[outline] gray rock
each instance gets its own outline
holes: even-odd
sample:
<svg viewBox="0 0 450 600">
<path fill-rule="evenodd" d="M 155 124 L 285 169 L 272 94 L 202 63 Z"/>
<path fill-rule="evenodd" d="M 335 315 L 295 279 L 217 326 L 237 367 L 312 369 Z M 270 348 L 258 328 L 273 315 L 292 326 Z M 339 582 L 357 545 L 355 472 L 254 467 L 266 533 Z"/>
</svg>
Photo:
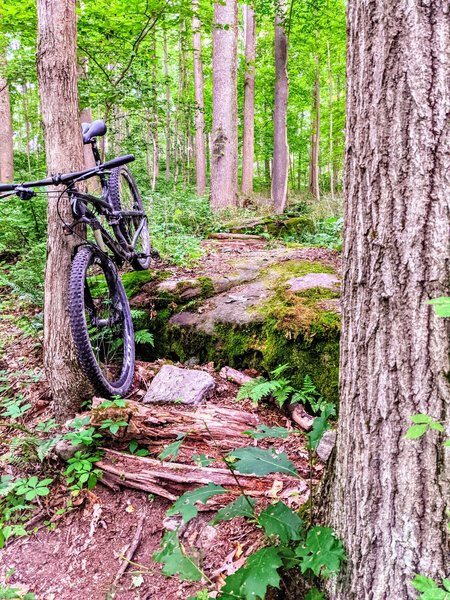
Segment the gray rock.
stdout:
<svg viewBox="0 0 450 600">
<path fill-rule="evenodd" d="M 180 402 L 184 404 L 196 405 L 200 403 L 210 395 L 215 388 L 215 382 L 211 375 L 203 371 L 198 370 L 184 369 L 170 365 L 164 365 L 152 381 L 148 390 L 143 399 L 143 403 L 162 402 Z"/>
<path fill-rule="evenodd" d="M 218 534 L 216 528 L 210 525 L 206 525 L 202 530 L 197 541 L 196 546 L 201 549 L 205 550 L 209 550 L 214 544 Z"/>
<path fill-rule="evenodd" d="M 316 452 L 319 457 L 322 461 L 326 462 L 330 456 L 336 442 L 336 430 L 327 430 L 324 434 L 317 448 Z"/>
<path fill-rule="evenodd" d="M 55 446 L 54 450 L 57 456 L 63 461 L 67 461 L 74 456 L 77 451 L 81 451 L 87 447 L 82 444 L 72 444 L 69 440 L 61 439 Z"/>
<path fill-rule="evenodd" d="M 288 283 L 290 284 L 289 291 L 300 291 L 316 287 L 319 287 L 339 291 L 339 280 L 336 275 L 329 273 L 310 273 L 303 276 L 291 278 Z"/>
</svg>

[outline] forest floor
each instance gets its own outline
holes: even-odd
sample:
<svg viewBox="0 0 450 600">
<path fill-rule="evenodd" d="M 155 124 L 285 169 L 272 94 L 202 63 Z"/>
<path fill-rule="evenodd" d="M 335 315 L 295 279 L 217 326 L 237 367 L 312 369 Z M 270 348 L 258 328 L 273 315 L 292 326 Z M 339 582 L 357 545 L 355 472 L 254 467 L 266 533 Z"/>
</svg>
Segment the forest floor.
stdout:
<svg viewBox="0 0 450 600">
<path fill-rule="evenodd" d="M 172 502 L 148 493 L 121 487 L 119 491 L 99 482 L 93 490 L 83 490 L 73 497 L 62 474 L 64 466 L 52 452 L 44 462 L 28 460 L 19 452 L 24 460 L 8 461 L 3 457 L 0 463 L 0 474 L 24 477 L 34 476 L 55 478 L 49 495 L 33 501 L 34 514 L 26 525 L 30 535 L 9 538 L 0 554 L 0 581 L 5 585 L 34 593 L 37 600 L 106 600 L 114 597 L 120 600 L 187 599 L 203 588 L 218 589 L 225 576 L 234 572 L 262 542 L 262 532 L 241 517 L 213 526 L 209 524 L 214 515 L 214 511 L 202 510 L 181 532 L 180 539 L 189 553 L 197 558 L 210 581 L 194 583 L 181 581 L 176 577 L 167 577 L 161 573 L 161 566 L 152 559 L 165 531 L 174 525 L 165 515 Z M 11 441 L 26 438 L 32 431 L 36 436 L 36 426 L 52 418 L 52 409 L 42 365 L 41 339 L 30 334 L 28 325 L 40 311 L 31 305 L 17 302 L 2 289 L 0 293 L 3 309 L 0 318 L 0 400 L 13 397 L 31 406 L 21 415 L 0 422 L 0 449 L 3 455 L 11 451 Z M 195 367 L 210 372 L 216 382 L 216 389 L 208 404 L 256 414 L 260 423 L 270 426 L 295 427 L 288 414 L 270 404 L 255 406 L 247 399 L 236 405 L 236 397 L 239 386 L 220 377 L 211 363 Z M 310 485 L 317 485 L 324 468 L 324 464 L 317 460 L 310 466 L 305 436 L 301 434 L 271 441 L 271 445 L 279 451 L 284 450 L 300 475 L 295 493 L 291 495 L 292 508 L 298 508 L 308 500 Z M 225 271 L 224 255 L 238 258 L 267 248 L 267 242 L 256 240 L 251 242 L 209 242 L 205 244 L 207 252 L 197 268 L 173 270 L 174 277 L 207 276 Z M 138 401 L 163 361 L 152 364 L 138 362 L 135 386 L 130 398 Z M 140 523 L 144 525 L 139 534 L 138 546 L 126 571 L 115 584 L 115 579 L 128 549 L 135 539 Z M 196 448 L 194 443 L 177 461 L 191 464 Z M 266 503 L 279 494 L 283 484 L 275 479 L 273 488 L 265 497 Z M 311 249 L 311 258 L 316 260 L 321 251 Z M 257 444 L 265 447 L 266 440 Z M 241 445 L 250 444 L 248 438 Z M 253 377 L 256 371 L 248 371 Z"/>
</svg>

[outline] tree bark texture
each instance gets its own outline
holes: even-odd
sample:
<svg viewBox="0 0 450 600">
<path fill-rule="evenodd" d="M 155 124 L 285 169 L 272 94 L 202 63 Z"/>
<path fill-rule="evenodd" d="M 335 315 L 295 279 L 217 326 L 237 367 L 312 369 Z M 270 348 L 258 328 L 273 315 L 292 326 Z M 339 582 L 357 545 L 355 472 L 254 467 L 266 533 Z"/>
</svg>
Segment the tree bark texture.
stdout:
<svg viewBox="0 0 450 600">
<path fill-rule="evenodd" d="M 166 181 L 170 179 L 170 166 L 171 144 L 170 132 L 171 124 L 171 117 L 170 84 L 168 68 L 167 37 L 166 31 L 164 28 L 163 45 L 163 62 L 166 96 L 166 116 L 165 139 L 166 148 L 165 159 L 166 163 L 165 168 Z"/>
<path fill-rule="evenodd" d="M 192 20 L 193 40 L 193 55 L 194 77 L 195 103 L 195 152 L 196 174 L 196 189 L 199 196 L 205 194 L 206 184 L 206 167 L 205 144 L 205 135 L 204 130 L 205 126 L 204 111 L 204 91 L 203 72 L 201 50 L 201 25 L 200 20 L 197 14 L 198 8 L 198 0 L 193 0 L 193 16 Z"/>
<path fill-rule="evenodd" d="M 253 188 L 254 139 L 254 116 L 255 94 L 255 64 L 256 42 L 256 23 L 254 10 L 248 5 L 244 5 L 245 25 L 245 61 L 246 65 L 244 91 L 243 143 L 242 170 L 242 182 L 241 187 L 243 196 L 248 196 L 252 194 Z"/>
<path fill-rule="evenodd" d="M 14 176 L 13 161 L 13 133 L 10 100 L 8 82 L 6 78 L 6 61 L 4 57 L 0 57 L 0 182 L 4 183 L 13 181 Z"/>
<path fill-rule="evenodd" d="M 217 2 L 214 6 L 213 46 L 213 108 L 212 131 L 211 186 L 211 205 L 213 210 L 219 210 L 226 207 L 237 205 L 238 132 L 237 127 L 237 38 L 238 34 L 237 11 L 237 0 L 224 0 L 223 4 Z"/>
<path fill-rule="evenodd" d="M 37 64 L 48 173 L 69 172 L 83 169 L 83 148 L 79 115 L 77 85 L 75 3 L 71 0 L 38 0 L 38 37 Z M 72 254 L 79 241 L 74 235 L 68 236 L 63 234 L 61 218 L 68 222 L 72 220 L 68 199 L 64 195 L 59 204 L 59 216 L 56 196 L 52 194 L 48 199 L 47 261 L 45 279 L 44 320 L 44 364 L 54 403 L 55 413 L 58 419 L 65 420 L 79 409 L 88 389 L 85 378 L 78 364 L 71 336 L 68 314 L 68 284 Z"/>
<path fill-rule="evenodd" d="M 315 56 L 316 70 L 315 81 L 313 91 L 312 131 L 311 132 L 310 157 L 310 171 L 309 192 L 319 200 L 320 199 L 319 176 L 319 158 L 320 136 L 320 83 L 319 60 L 317 52 Z"/>
<path fill-rule="evenodd" d="M 275 69 L 276 75 L 274 109 L 274 139 L 271 195 L 275 212 L 281 214 L 286 206 L 287 198 L 289 155 L 287 136 L 287 120 L 288 86 L 287 61 L 288 51 L 286 34 L 283 25 L 285 6 L 279 2 L 275 19 Z"/>
<path fill-rule="evenodd" d="M 410 583 L 416 572 L 440 581 L 448 572 L 447 516 L 449 483 L 442 436 L 434 430 L 415 440 L 404 439 L 410 416 L 423 412 L 448 425 L 449 393 L 449 323 L 435 316 L 428 299 L 449 294 L 450 263 L 449 208 L 450 129 L 449 124 L 450 14 L 445 0 L 424 3 L 397 0 L 388 4 L 372 0 L 350 0 L 348 7 L 347 118 L 345 173 L 345 233 L 344 237 L 341 360 L 341 400 L 336 453 L 328 500 L 328 520 L 345 544 L 348 562 L 330 593 L 333 600 L 404 600 L 418 598 Z"/>
<path fill-rule="evenodd" d="M 328 163 L 329 167 L 330 183 L 330 191 L 332 200 L 334 200 L 335 191 L 334 174 L 333 149 L 333 81 L 332 76 L 331 63 L 330 46 L 327 40 L 327 65 L 328 73 L 329 95 L 329 159 Z"/>
</svg>

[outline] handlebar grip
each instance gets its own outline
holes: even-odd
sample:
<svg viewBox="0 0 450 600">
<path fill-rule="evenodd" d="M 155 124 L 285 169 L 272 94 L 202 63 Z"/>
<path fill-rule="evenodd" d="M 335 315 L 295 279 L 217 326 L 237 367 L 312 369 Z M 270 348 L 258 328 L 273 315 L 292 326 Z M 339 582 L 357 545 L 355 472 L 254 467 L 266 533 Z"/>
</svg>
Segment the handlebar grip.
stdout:
<svg viewBox="0 0 450 600">
<path fill-rule="evenodd" d="M 0 184 L 0 192 L 14 191 L 19 184 Z"/>
<path fill-rule="evenodd" d="M 135 156 L 131 154 L 127 155 L 113 159 L 104 163 L 99 167 L 102 169 L 110 169 L 118 167 L 124 164 L 126 164 L 135 160 Z"/>
</svg>

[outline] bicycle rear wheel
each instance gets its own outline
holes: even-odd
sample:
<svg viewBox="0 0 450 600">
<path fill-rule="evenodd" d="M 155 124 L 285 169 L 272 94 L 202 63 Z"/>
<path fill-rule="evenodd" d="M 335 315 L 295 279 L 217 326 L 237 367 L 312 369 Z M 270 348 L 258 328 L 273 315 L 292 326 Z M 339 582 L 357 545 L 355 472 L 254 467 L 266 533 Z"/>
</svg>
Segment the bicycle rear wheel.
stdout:
<svg viewBox="0 0 450 600">
<path fill-rule="evenodd" d="M 144 211 L 143 203 L 135 181 L 129 169 L 123 166 L 112 169 L 108 184 L 111 204 L 116 211 Z M 147 219 L 140 217 L 124 217 L 119 226 L 122 234 L 128 243 L 132 243 L 139 229 L 135 245 L 135 251 L 139 256 L 133 259 L 130 263 L 135 270 L 144 270 L 149 268 L 151 259 L 151 246 Z"/>
<path fill-rule="evenodd" d="M 125 396 L 128 392 L 133 382 L 135 355 L 133 325 L 127 297 L 116 268 L 108 257 L 92 246 L 85 246 L 78 251 L 72 264 L 69 288 L 69 311 L 72 334 L 81 367 L 98 393 L 108 397 L 116 395 Z"/>
</svg>

